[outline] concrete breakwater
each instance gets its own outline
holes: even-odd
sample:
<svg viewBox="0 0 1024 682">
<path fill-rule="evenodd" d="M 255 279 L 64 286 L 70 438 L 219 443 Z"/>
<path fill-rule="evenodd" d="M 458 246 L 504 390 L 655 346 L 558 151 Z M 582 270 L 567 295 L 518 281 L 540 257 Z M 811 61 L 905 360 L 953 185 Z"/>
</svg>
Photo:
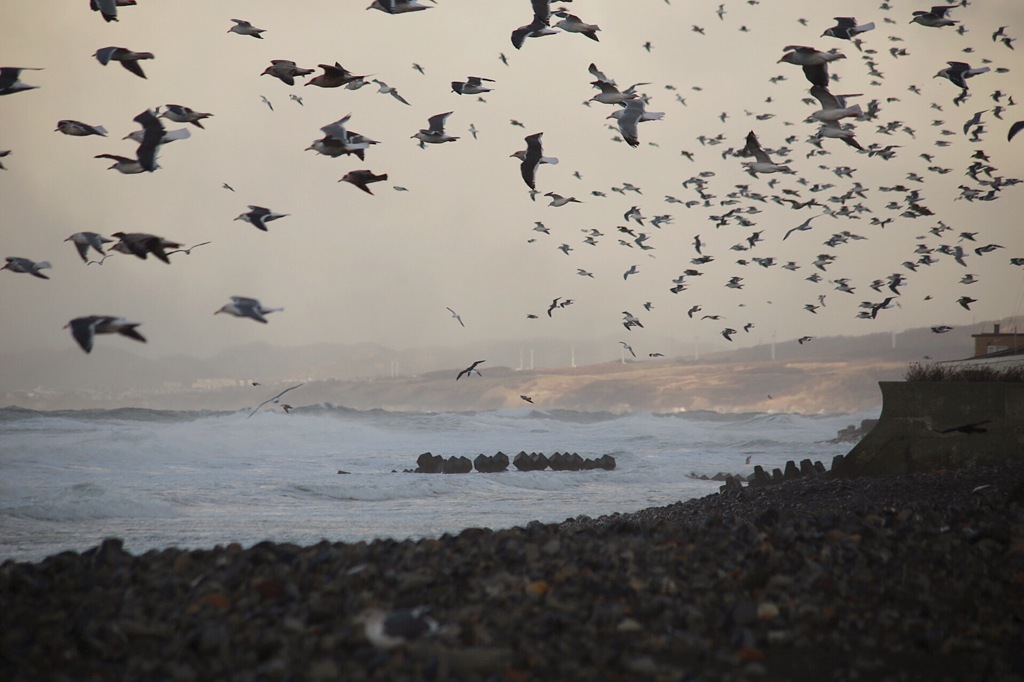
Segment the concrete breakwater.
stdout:
<svg viewBox="0 0 1024 682">
<path fill-rule="evenodd" d="M 879 382 L 883 400 L 883 407 L 877 424 L 833 469 L 834 474 L 841 477 L 888 475 L 981 466 L 999 466 L 1018 460 L 1024 452 L 1024 383 L 993 381 L 903 381 L 899 382 Z"/>
<path fill-rule="evenodd" d="M 556 452 L 549 456 L 542 453 L 520 451 L 510 460 L 508 455 L 500 451 L 491 457 L 480 453 L 473 461 L 464 456 L 445 457 L 427 452 L 417 456 L 417 469 L 405 471 L 415 473 L 469 473 L 475 469 L 481 473 L 495 473 L 507 471 L 510 464 L 520 471 L 538 471 L 548 469 L 555 471 L 612 470 L 616 467 L 615 458 L 608 454 L 594 459 L 581 457 L 578 453 L 567 453 Z"/>
</svg>

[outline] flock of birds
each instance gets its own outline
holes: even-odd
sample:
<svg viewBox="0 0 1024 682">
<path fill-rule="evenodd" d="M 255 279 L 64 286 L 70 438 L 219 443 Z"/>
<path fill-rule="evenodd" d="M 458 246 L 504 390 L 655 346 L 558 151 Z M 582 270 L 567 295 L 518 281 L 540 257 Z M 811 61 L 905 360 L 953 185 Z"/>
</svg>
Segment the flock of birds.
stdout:
<svg viewBox="0 0 1024 682">
<path fill-rule="evenodd" d="M 829 46 L 798 45 L 781 38 L 778 62 L 801 67 L 805 87 L 791 87 L 788 96 L 799 97 L 812 109 L 805 122 L 816 127 L 813 133 L 778 138 L 770 96 L 764 113 L 745 112 L 752 120 L 741 146 L 723 133 L 694 136 L 700 151 L 681 150 L 678 157 L 692 163 L 720 156 L 754 180 L 724 188 L 713 171 L 698 171 L 677 185 L 687 196 L 665 195 L 655 215 L 645 215 L 643 189 L 627 181 L 610 189 L 632 204 L 615 227 L 583 227 L 584 239 L 554 246 L 566 256 L 597 244 L 613 229 L 618 246 L 648 257 L 676 218 L 668 210 L 686 210 L 692 254 L 665 289 L 678 296 L 725 259 L 708 247 L 728 230 L 745 232 L 729 250 L 739 256 L 723 284 L 727 289 L 744 290 L 749 272 L 758 269 L 811 270 L 805 278 L 822 289 L 801 307 L 811 316 L 821 313 L 833 291 L 841 297 L 865 289 L 875 292 L 857 305 L 856 317 L 871 320 L 899 306 L 914 275 L 945 258 L 966 269 L 968 259 L 979 268 L 957 280 L 965 288 L 982 279 L 1006 246 L 987 237 L 984 223 L 955 229 L 936 217 L 926 200 L 927 180 L 955 171 L 936 159 L 956 136 L 964 139 L 972 152 L 959 160 L 966 178 L 954 200 L 983 205 L 1021 181 L 1001 175 L 981 145 L 992 128 L 1011 141 L 1024 125 L 1003 117 L 1016 106 L 1013 94 L 993 89 L 969 119 L 959 110 L 987 78 L 1010 70 L 985 57 L 978 66 L 954 58 L 953 49 L 972 55 L 974 47 L 950 48 L 951 59 L 934 76 L 949 81 L 955 96 L 948 102 L 933 102 L 936 150 L 919 154 L 920 171 L 909 171 L 903 183 L 870 187 L 853 178 L 901 156 L 903 144 L 889 142 L 898 135 L 915 141 L 919 132 L 908 122 L 884 117 L 907 94 L 889 89 L 881 61 L 906 58 L 916 41 L 966 34 L 976 2 L 959 1 L 911 11 L 881 1 L 876 20 L 861 23 L 852 17 L 839 17 L 819 35 Z M 622 87 L 591 60 L 586 81 L 597 91 L 584 105 L 607 112 L 611 140 L 635 149 L 660 146 L 646 135 L 647 122 L 666 127 L 687 116 L 688 100 L 703 98 L 703 86 L 662 85 L 678 106 L 676 113 L 649 110 L 657 95 L 643 82 Z M 110 168 L 126 175 L 158 172 L 162 146 L 187 138 L 215 115 L 178 104 L 164 104 L 135 114 L 138 129 L 126 136 L 137 145 L 134 156 L 97 154 L 113 163 Z M 190 246 L 151 233 L 79 231 L 67 237 L 86 265 L 100 264 L 113 253 L 170 263 L 170 256 L 204 246 L 208 241 Z M 883 230 L 908 227 L 921 220 L 933 223 L 921 232 L 913 254 L 879 254 L 878 267 L 888 269 L 873 278 L 838 277 L 830 271 L 843 244 L 883 236 Z M 588 23 L 562 5 L 586 6 L 586 2 L 531 0 L 532 20 L 509 31 L 512 50 L 532 50 L 534 39 L 573 33 L 587 39 L 578 48 L 607 43 L 600 25 Z M 289 86 L 355 90 L 371 85 L 404 106 L 413 106 L 396 89 L 380 79 L 351 72 L 336 61 L 309 68 L 287 59 L 274 59 L 261 73 Z M 584 203 L 573 195 L 538 189 L 560 159 L 546 153 L 542 131 L 523 135 L 524 149 L 512 152 L 530 200 L 547 209 Z M 331 158 L 354 157 L 363 163 L 380 142 L 351 129 L 351 113 L 325 126 L 307 149 Z M 97 334 L 116 334 L 144 343 L 139 323 L 114 315 L 86 315 L 67 322 L 72 336 L 85 352 L 90 352 Z M 808 264 L 782 255 L 760 255 L 769 243 L 780 249 L 801 233 L 821 230 L 825 219 L 841 224 L 824 242 L 819 256 Z M 410 135 L 419 147 L 468 141 L 449 125 L 454 110 L 425 116 L 426 126 Z M 115 61 L 136 77 L 147 78 L 141 63 L 155 58 L 154 53 L 111 46 L 97 49 L 93 56 L 104 67 Z M 265 323 L 274 309 L 249 296 L 234 296 L 216 312 Z M 452 94 L 481 101 L 501 87 L 501 78 L 470 76 L 450 83 Z M 842 75 L 856 58 L 879 95 L 862 104 L 859 93 L 842 93 Z M 448 10 L 444 2 L 427 4 L 413 0 L 376 0 L 367 8 L 392 15 Z M 36 67 L 0 68 L 0 96 L 35 90 L 30 78 Z M 389 173 L 363 168 L 346 171 L 340 180 L 372 196 L 371 185 L 387 182 Z M 107 22 L 132 20 L 124 11 L 138 0 L 90 0 L 90 7 Z M 8 255 L 3 269 L 47 280 L 50 262 Z M 801 215 L 797 226 L 778 229 L 758 222 L 757 215 L 773 204 Z M 236 218 L 266 232 L 270 222 L 288 215 L 251 204 Z M 105 127 L 71 119 L 60 119 L 55 131 L 74 137 L 107 136 Z M 679 310 L 690 320 L 724 320 L 726 315 L 691 300 Z M 233 17 L 226 32 L 259 40 L 272 31 Z M 639 315 L 651 313 L 655 305 L 647 299 L 640 314 L 622 310 L 620 322 L 628 333 L 646 329 Z M 565 295 L 555 297 L 543 313 L 526 313 L 527 319 L 553 318 L 577 301 Z M 914 35 L 873 40 L 880 24 L 913 24 Z M 732 318 L 718 332 L 727 341 L 754 328 L 753 322 Z M 834 156 L 841 162 L 812 168 L 793 160 L 799 144 L 807 159 Z M 1004 25 L 990 37 L 997 49 L 1013 51 L 1015 39 Z M 528 242 L 542 245 L 551 239 L 551 228 L 537 219 Z M 716 237 L 706 240 L 694 226 L 702 213 Z M 967 310 L 977 300 L 966 292 L 947 302 Z M 867 202 L 869 195 L 891 195 L 881 214 Z M 625 283 L 645 269 L 638 261 L 621 273 Z M 456 380 L 479 373 L 480 359 L 458 373 Z M 712 28 L 693 24 L 694 40 L 704 40 Z M 732 7 L 722 3 L 713 13 L 723 24 Z M 593 189 L 586 201 L 610 199 L 605 189 Z M 496 60 L 508 67 L 514 56 L 496 48 Z M 593 269 L 572 265 L 578 277 L 594 279 Z M 866 237 L 853 221 L 867 221 L 874 233 Z M 808 175 L 823 171 L 831 180 L 812 182 Z M 1010 266 L 1024 266 L 1024 257 L 1010 253 Z M 857 132 L 854 124 L 874 125 L 874 133 Z M 648 42 L 639 47 L 656 56 L 658 46 Z M 622 341 L 623 353 L 636 357 L 632 344 Z M 465 328 L 462 316 L 449 306 L 452 319 Z M 744 0 L 745 12 L 760 5 L 760 0 Z M 770 78 L 773 84 L 789 80 L 781 73 Z M 470 122 L 468 130 L 474 141 L 480 131 Z M 290 99 L 300 106 L 304 97 L 291 92 Z M 188 126 L 169 131 L 165 121 Z M 920 86 L 910 85 L 911 96 L 921 96 Z M 669 257 L 678 261 L 686 256 L 674 251 Z M 801 345 L 814 338 L 806 334 L 798 339 Z M 738 114 L 721 113 L 721 123 Z M 935 325 L 936 334 L 952 327 Z M 509 125 L 525 128 L 517 119 Z M 895 256 L 895 268 L 885 262 Z"/>
</svg>

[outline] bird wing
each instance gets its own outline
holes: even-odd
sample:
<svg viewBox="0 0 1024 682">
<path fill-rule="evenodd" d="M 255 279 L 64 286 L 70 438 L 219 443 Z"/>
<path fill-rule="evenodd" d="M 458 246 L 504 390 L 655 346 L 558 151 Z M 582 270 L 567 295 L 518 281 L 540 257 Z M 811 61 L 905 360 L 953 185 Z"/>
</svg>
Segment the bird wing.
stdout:
<svg viewBox="0 0 1024 682">
<path fill-rule="evenodd" d="M 249 418 L 258 411 L 265 405 L 271 402 L 275 402 L 279 400 L 284 394 L 301 386 L 305 384 L 301 383 L 299 384 L 288 388 L 281 392 L 275 396 L 263 402 L 250 412 L 246 418 Z"/>
</svg>

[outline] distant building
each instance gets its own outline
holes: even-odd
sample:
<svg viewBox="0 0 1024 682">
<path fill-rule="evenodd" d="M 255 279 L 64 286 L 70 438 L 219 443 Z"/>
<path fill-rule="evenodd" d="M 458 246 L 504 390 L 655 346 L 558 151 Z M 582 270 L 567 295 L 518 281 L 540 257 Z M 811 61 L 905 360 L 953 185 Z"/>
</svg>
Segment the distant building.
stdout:
<svg viewBox="0 0 1024 682">
<path fill-rule="evenodd" d="M 974 358 L 996 355 L 1013 355 L 1024 352 L 1024 337 L 1015 330 L 1011 333 L 1001 332 L 999 323 L 994 325 L 993 331 L 971 335 L 975 342 Z"/>
</svg>

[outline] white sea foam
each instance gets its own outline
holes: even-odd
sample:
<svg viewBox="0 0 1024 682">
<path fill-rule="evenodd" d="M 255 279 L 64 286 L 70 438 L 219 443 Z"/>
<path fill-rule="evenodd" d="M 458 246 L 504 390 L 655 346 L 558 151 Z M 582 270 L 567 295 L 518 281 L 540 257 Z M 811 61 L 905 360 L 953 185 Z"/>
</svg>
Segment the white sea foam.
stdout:
<svg viewBox="0 0 1024 682">
<path fill-rule="evenodd" d="M 828 462 L 850 446 L 827 444 L 840 428 L 877 414 L 829 415 L 681 413 L 616 415 L 527 409 L 452 414 L 361 412 L 325 406 L 288 415 L 266 412 L 247 420 L 245 414 L 130 411 L 41 413 L 0 409 L 0 559 L 37 560 L 62 550 L 83 550 L 110 536 L 121 537 L 133 553 L 171 546 L 197 548 L 237 541 L 247 545 L 266 539 L 302 543 L 433 536 L 473 526 L 502 527 L 636 510 L 714 493 L 720 484 L 692 479 L 689 474 L 749 473 L 755 463 L 769 469 L 806 458 Z M 467 475 L 419 475 L 399 472 L 415 468 L 416 457 L 426 450 L 442 456 L 492 454 L 500 450 L 512 456 L 518 451 L 575 452 L 586 458 L 610 453 L 618 460 L 615 471 L 474 473 Z"/>
</svg>

